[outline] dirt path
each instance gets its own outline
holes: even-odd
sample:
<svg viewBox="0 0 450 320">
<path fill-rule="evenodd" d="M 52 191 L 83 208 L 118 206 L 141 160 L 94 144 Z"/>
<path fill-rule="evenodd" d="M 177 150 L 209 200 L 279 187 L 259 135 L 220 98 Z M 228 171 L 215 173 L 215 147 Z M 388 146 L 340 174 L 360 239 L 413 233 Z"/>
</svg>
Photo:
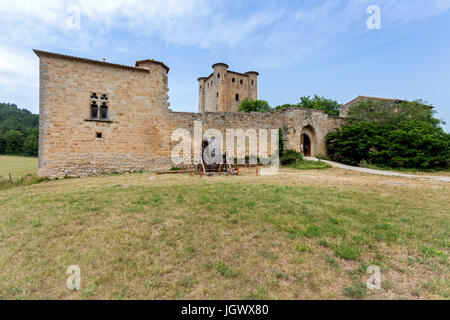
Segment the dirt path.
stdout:
<svg viewBox="0 0 450 320">
<path fill-rule="evenodd" d="M 378 175 L 391 176 L 403 177 L 408 178 L 419 178 L 444 182 L 450 182 L 450 177 L 440 176 L 415 175 L 410 174 L 406 174 L 389 171 L 379 170 L 370 169 L 366 168 L 350 166 L 335 162 L 326 160 L 322 160 L 322 161 L 331 165 L 331 166 L 347 170 Z M 318 159 L 310 157 L 305 157 L 305 159 L 310 160 L 319 161 Z"/>
</svg>

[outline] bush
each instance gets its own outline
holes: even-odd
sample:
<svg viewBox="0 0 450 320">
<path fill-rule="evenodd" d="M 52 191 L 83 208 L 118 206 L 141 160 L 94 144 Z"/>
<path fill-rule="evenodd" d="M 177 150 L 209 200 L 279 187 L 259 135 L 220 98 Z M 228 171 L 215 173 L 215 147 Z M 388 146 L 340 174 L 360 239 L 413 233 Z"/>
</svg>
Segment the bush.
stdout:
<svg viewBox="0 0 450 320">
<path fill-rule="evenodd" d="M 280 157 L 280 161 L 281 165 L 288 166 L 295 166 L 302 162 L 303 160 L 303 155 L 300 153 L 293 150 L 284 150 Z"/>
<path fill-rule="evenodd" d="M 432 108 L 425 105 L 420 101 L 396 103 L 388 102 L 376 102 L 370 100 L 361 102 L 350 108 L 348 115 L 347 123 L 335 132 L 328 134 L 326 138 L 328 156 L 333 160 L 352 165 L 376 166 L 396 168 L 409 168 L 428 169 L 445 168 L 449 166 L 450 152 L 450 134 L 445 133 L 440 126 L 440 121 L 434 118 Z"/>
<path fill-rule="evenodd" d="M 238 109 L 239 112 L 249 112 L 247 113 L 254 112 L 268 112 L 272 111 L 272 109 L 268 103 L 267 101 L 261 100 L 253 100 L 245 99 L 239 104 Z"/>
<path fill-rule="evenodd" d="M 341 105 L 337 101 L 316 95 L 314 97 L 306 96 L 300 98 L 300 102 L 297 104 L 284 104 L 276 107 L 275 109 L 279 109 L 301 108 L 312 109 L 324 111 L 326 113 L 333 116 L 338 116 Z"/>
<path fill-rule="evenodd" d="M 392 124 L 379 124 L 372 122 L 359 122 L 345 125 L 335 132 L 327 135 L 326 141 L 329 156 L 336 161 L 352 165 L 358 165 L 362 162 L 382 166 L 408 168 L 418 168 L 423 169 L 448 167 L 450 156 L 450 135 L 446 133 L 439 127 L 427 122 L 413 120 L 403 121 L 396 125 Z"/>
</svg>

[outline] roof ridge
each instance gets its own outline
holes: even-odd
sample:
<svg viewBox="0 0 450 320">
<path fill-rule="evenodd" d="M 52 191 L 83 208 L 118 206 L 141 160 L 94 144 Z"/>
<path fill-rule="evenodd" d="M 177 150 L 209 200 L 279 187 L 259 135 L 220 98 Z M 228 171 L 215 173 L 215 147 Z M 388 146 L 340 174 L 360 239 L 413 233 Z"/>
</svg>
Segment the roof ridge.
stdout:
<svg viewBox="0 0 450 320">
<path fill-rule="evenodd" d="M 64 59 L 68 59 L 78 61 L 108 66 L 116 67 L 120 68 L 125 69 L 149 73 L 150 71 L 148 69 L 132 66 L 109 62 L 91 59 L 87 58 L 83 58 L 69 55 L 62 54 L 46 51 L 34 49 L 33 50 L 38 57 L 43 56 L 50 56 Z"/>
</svg>

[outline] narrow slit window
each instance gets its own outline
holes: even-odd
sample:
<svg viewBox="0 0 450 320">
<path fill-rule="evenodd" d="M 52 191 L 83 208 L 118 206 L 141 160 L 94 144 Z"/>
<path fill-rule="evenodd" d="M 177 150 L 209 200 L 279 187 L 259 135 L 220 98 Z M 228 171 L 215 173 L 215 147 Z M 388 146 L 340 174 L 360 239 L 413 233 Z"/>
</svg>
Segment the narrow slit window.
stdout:
<svg viewBox="0 0 450 320">
<path fill-rule="evenodd" d="M 240 97 L 239 99 L 239 94 L 236 94 L 236 98 L 235 96 L 236 101 L 239 101 Z"/>
</svg>

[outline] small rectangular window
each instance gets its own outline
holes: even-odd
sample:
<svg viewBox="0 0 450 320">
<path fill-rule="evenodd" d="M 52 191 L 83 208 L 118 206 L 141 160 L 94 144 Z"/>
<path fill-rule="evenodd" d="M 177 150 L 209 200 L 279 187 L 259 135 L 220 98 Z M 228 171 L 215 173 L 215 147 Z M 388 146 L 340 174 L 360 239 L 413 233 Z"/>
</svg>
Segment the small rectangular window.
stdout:
<svg viewBox="0 0 450 320">
<path fill-rule="evenodd" d="M 102 139 L 102 133 L 101 132 L 97 132 L 96 135 L 97 139 Z"/>
</svg>

